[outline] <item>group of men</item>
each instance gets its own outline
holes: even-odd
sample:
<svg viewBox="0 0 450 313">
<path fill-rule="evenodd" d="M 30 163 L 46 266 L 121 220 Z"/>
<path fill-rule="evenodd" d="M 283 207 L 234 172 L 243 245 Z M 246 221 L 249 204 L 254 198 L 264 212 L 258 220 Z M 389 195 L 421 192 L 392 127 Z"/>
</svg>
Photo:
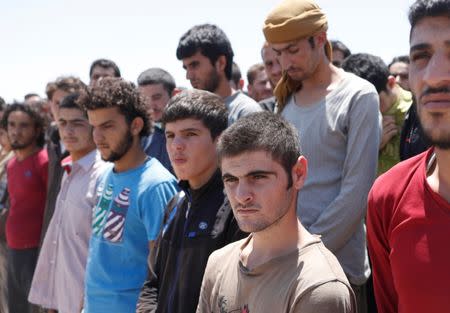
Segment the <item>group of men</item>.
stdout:
<svg viewBox="0 0 450 313">
<path fill-rule="evenodd" d="M 0 154 L 0 162 L 6 161 L 7 193 L 9 200 L 5 231 L 7 246 L 7 300 L 9 313 L 37 312 L 38 308 L 48 313 L 161 312 L 374 312 L 367 282 L 371 274 L 378 312 L 444 312 L 450 309 L 450 288 L 449 253 L 440 243 L 450 232 L 450 0 L 417 0 L 410 8 L 410 59 L 398 58 L 387 67 L 380 58 L 367 54 L 353 54 L 341 43 L 327 40 L 327 15 L 311 0 L 284 0 L 269 13 L 262 28 L 266 41 L 260 52 L 263 62 L 248 69 L 248 96 L 234 88 L 239 86 L 239 79 L 233 83 L 233 52 L 229 39 L 219 27 L 211 24 L 196 25 L 181 36 L 176 53 L 194 90 L 179 91 L 169 72 L 159 68 L 150 68 L 137 77 L 137 86 L 122 79 L 116 63 L 102 59 L 91 64 L 89 87 L 75 77 L 62 77 L 46 86 L 53 123 L 46 129 L 41 106 L 30 96 L 27 103 L 7 105 L 1 120 L 0 142 L 7 153 Z M 403 162 L 399 161 L 422 151 L 426 151 Z"/>
</svg>

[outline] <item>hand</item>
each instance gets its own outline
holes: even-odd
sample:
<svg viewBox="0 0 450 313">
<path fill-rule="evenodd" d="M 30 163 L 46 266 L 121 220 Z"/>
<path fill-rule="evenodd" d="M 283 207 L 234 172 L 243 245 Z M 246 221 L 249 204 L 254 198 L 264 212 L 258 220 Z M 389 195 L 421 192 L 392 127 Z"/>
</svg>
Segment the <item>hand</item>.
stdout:
<svg viewBox="0 0 450 313">
<path fill-rule="evenodd" d="M 383 149 L 386 145 L 394 136 L 398 134 L 398 128 L 396 124 L 395 125 L 395 120 L 393 116 L 383 116 L 382 129 L 382 136 L 380 144 L 379 150 Z"/>
</svg>

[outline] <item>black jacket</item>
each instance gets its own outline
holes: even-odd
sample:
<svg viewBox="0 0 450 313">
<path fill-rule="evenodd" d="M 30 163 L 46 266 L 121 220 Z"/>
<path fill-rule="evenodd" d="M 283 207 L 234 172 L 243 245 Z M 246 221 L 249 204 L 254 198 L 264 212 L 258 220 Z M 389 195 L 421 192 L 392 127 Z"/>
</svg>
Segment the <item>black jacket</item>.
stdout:
<svg viewBox="0 0 450 313">
<path fill-rule="evenodd" d="M 188 313 L 196 311 L 203 276 L 209 255 L 214 251 L 234 241 L 243 238 L 247 235 L 239 230 L 228 201 L 224 194 L 220 171 L 217 171 L 206 184 L 197 190 L 191 190 L 186 181 L 181 181 L 179 185 L 183 191 L 176 195 L 168 204 L 162 230 L 158 238 L 155 249 L 150 258 L 149 278 L 145 283 L 139 299 L 137 312 L 179 312 Z"/>
</svg>

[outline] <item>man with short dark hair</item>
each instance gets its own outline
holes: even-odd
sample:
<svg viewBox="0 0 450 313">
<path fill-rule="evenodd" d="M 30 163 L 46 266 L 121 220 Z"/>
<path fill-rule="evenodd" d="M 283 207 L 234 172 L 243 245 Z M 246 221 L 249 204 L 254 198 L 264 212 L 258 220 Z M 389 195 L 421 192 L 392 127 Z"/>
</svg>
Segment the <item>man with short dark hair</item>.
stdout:
<svg viewBox="0 0 450 313">
<path fill-rule="evenodd" d="M 404 89 L 409 91 L 410 90 L 409 83 L 409 65 L 410 63 L 409 56 L 405 55 L 404 56 L 400 56 L 394 57 L 390 64 L 388 65 L 389 73 L 394 77 L 395 77 L 397 83 Z"/>
<path fill-rule="evenodd" d="M 261 112 L 242 118 L 225 131 L 219 139 L 218 147 L 219 159 L 225 190 L 240 229 L 251 234 L 246 238 L 214 252 L 209 258 L 203 281 L 197 313 L 221 312 L 356 312 L 356 304 L 352 290 L 337 259 L 322 243 L 319 236 L 312 235 L 303 227 L 296 214 L 298 191 L 303 186 L 307 173 L 307 160 L 300 154 L 300 144 L 296 129 L 282 118 L 269 112 Z"/>
<path fill-rule="evenodd" d="M 366 312 L 365 283 L 370 274 L 366 245 L 364 221 L 367 203 L 367 194 L 376 176 L 379 143 L 381 131 L 378 94 L 371 84 L 353 74 L 346 72 L 332 64 L 331 46 L 327 38 L 327 16 L 313 0 L 284 0 L 267 16 L 263 30 L 266 38 L 277 55 L 284 74 L 274 91 L 277 101 L 277 107 L 282 116 L 295 125 L 299 132 L 304 154 L 309 161 L 309 174 L 304 186 L 300 191 L 297 212 L 304 225 L 311 233 L 320 234 L 326 247 L 336 255 L 354 289 L 358 302 L 358 311 L 362 313 Z"/>
<path fill-rule="evenodd" d="M 239 91 L 237 90 L 241 90 L 242 92 L 244 85 L 244 81 L 242 78 L 241 70 L 240 69 L 238 65 L 233 61 L 232 72 L 230 83 L 233 89 Z"/>
<path fill-rule="evenodd" d="M 46 148 L 48 156 L 48 179 L 47 192 L 41 238 L 41 246 L 44 239 L 45 234 L 55 209 L 56 198 L 60 189 L 61 181 L 64 171 L 61 165 L 61 161 L 68 156 L 68 151 L 66 151 L 60 137 L 57 124 L 59 117 L 59 107 L 64 97 L 71 93 L 78 92 L 86 88 L 85 84 L 79 79 L 75 77 L 70 76 L 66 77 L 60 77 L 54 81 L 47 84 L 46 88 L 46 92 L 50 108 L 54 121 L 47 129 L 47 137 Z"/>
<path fill-rule="evenodd" d="M 38 250 L 45 204 L 48 168 L 48 159 L 46 150 L 41 148 L 45 143 L 44 132 L 44 123 L 42 118 L 36 110 L 24 104 L 15 103 L 7 107 L 1 123 L 6 127 L 9 140 L 15 155 L 8 163 L 7 168 L 8 183 L 7 188 L 10 201 L 9 213 L 6 222 L 6 230 L 8 269 L 8 307 L 10 313 L 33 313 L 33 306 L 27 300 L 38 256 Z"/>
<path fill-rule="evenodd" d="M 79 312 L 84 290 L 84 275 L 91 229 L 92 209 L 96 203 L 96 185 L 97 179 L 105 169 L 106 163 L 101 160 L 92 137 L 92 128 L 88 122 L 86 112 L 76 103 L 79 93 L 72 93 L 63 99 L 59 107 L 58 129 L 63 143 L 69 154 L 62 162 L 62 167 L 65 169 L 57 199 L 54 213 L 41 248 L 29 296 L 29 301 L 49 310 L 48 312 Z M 66 294 L 70 287 L 70 297 Z"/>
<path fill-rule="evenodd" d="M 347 46 L 340 41 L 338 40 L 331 40 L 330 43 L 332 47 L 332 63 L 337 67 L 341 67 L 345 59 L 351 55 L 351 52 Z"/>
<path fill-rule="evenodd" d="M 221 132 L 227 128 L 228 115 L 225 105 L 219 96 L 203 90 L 194 90 L 181 92 L 171 100 L 163 116 L 167 141 L 167 148 L 175 172 L 178 178 L 181 191 L 168 203 L 163 229 L 158 239 L 158 244 L 154 254 L 156 257 L 152 261 L 149 279 L 145 284 L 141 294 L 138 312 L 195 312 L 198 302 L 202 278 L 209 255 L 215 250 L 243 237 L 233 216 L 231 208 L 223 192 L 223 185 L 217 159 L 216 145 Z"/>
<path fill-rule="evenodd" d="M 369 195 L 367 225 L 369 250 L 372 260 L 374 288 L 379 313 L 398 312 L 416 312 L 437 313 L 450 311 L 449 291 L 450 287 L 450 250 L 444 247 L 446 238 L 450 238 L 450 44 L 450 0 L 416 0 L 410 8 L 409 17 L 411 26 L 410 37 L 410 52 L 409 83 L 417 104 L 417 111 L 424 134 L 433 145 L 431 149 L 399 164 L 377 179 Z"/>
<path fill-rule="evenodd" d="M 206 24 L 197 25 L 188 30 L 181 38 L 178 45 L 176 53 L 178 59 L 182 61 L 183 67 L 186 71 L 186 78 L 189 79 L 193 88 L 205 90 L 212 92 L 223 98 L 227 107 L 229 114 L 229 124 L 231 124 L 241 117 L 251 113 L 261 111 L 261 107 L 252 99 L 242 93 L 232 89 L 230 84 L 232 69 L 233 58 L 234 54 L 231 45 L 226 35 L 217 25 Z"/>
<path fill-rule="evenodd" d="M 99 199 L 93 210 L 92 225 L 92 234 L 90 240 L 85 282 L 85 313 L 112 312 L 134 312 L 141 288 L 147 275 L 147 257 L 160 230 L 166 203 L 172 198 L 176 191 L 176 180 L 160 163 L 157 159 L 147 157 L 140 144 L 140 137 L 148 135 L 150 131 L 150 121 L 146 108 L 138 91 L 133 84 L 118 78 L 108 78 L 101 80 L 81 95 L 79 103 L 87 109 L 89 123 L 93 126 L 93 138 L 103 160 L 113 162 L 114 166 L 105 172 L 100 180 L 97 191 Z"/>
<path fill-rule="evenodd" d="M 97 59 L 91 64 L 89 72 L 90 83 L 88 84 L 91 86 L 95 84 L 100 79 L 107 77 L 121 77 L 121 73 L 119 68 L 116 64 L 116 63 L 110 60 L 106 59 Z"/>
<path fill-rule="evenodd" d="M 409 110 L 412 104 L 412 94 L 400 87 L 397 83 L 395 78 L 389 74 L 388 68 L 382 59 L 376 56 L 364 53 L 358 53 L 350 56 L 342 63 L 342 67 L 345 71 L 350 72 L 368 81 L 374 85 L 378 93 L 380 102 L 380 111 L 383 117 L 383 132 L 380 144 L 380 148 L 378 162 L 378 176 L 385 172 L 400 161 L 400 133 L 405 117 L 406 112 Z"/>
<path fill-rule="evenodd" d="M 174 78 L 166 71 L 160 68 L 150 68 L 140 74 L 137 80 L 139 91 L 143 97 L 153 123 L 153 130 L 151 134 L 142 138 L 141 143 L 145 152 L 150 156 L 155 157 L 161 162 L 161 164 L 171 171 L 172 169 L 166 147 L 165 135 L 161 123 L 161 119 L 165 108 L 170 99 L 174 94 L 176 86 Z"/>
<path fill-rule="evenodd" d="M 251 66 L 247 72 L 247 76 L 248 84 L 247 88 L 248 90 L 248 95 L 256 101 L 259 102 L 265 99 L 269 98 L 273 96 L 273 90 L 269 79 L 265 70 L 264 64 L 260 63 Z"/>
</svg>

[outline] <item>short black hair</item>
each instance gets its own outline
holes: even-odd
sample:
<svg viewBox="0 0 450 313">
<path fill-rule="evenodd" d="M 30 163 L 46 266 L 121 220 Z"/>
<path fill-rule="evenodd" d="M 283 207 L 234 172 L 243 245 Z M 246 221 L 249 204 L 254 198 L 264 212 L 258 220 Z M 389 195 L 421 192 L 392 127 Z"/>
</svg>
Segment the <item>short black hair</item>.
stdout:
<svg viewBox="0 0 450 313">
<path fill-rule="evenodd" d="M 36 93 L 29 93 L 25 95 L 24 98 L 25 101 L 29 99 L 29 98 L 36 97 L 41 97 Z"/>
<path fill-rule="evenodd" d="M 240 81 L 242 77 L 242 75 L 239 67 L 234 61 L 232 64 L 232 71 L 231 80 L 236 84 L 234 85 L 239 86 Z"/>
<path fill-rule="evenodd" d="M 403 56 L 398 56 L 394 57 L 390 63 L 389 62 L 388 68 L 389 68 L 395 63 L 401 63 L 410 64 L 410 59 L 408 55 L 401 55 Z"/>
<path fill-rule="evenodd" d="M 349 48 L 339 40 L 331 40 L 330 42 L 333 51 L 337 50 L 342 52 L 344 57 L 345 58 L 346 58 L 351 55 L 351 52 Z"/>
<path fill-rule="evenodd" d="M 275 161 L 277 161 L 284 169 L 288 176 L 288 189 L 292 184 L 291 172 L 301 153 L 298 132 L 293 126 L 282 117 L 271 112 L 263 111 L 264 112 L 253 113 L 241 118 L 222 133 L 219 139 L 217 150 L 220 162 L 225 157 L 232 157 L 248 152 L 263 151 L 269 153 Z"/>
<path fill-rule="evenodd" d="M 342 65 L 342 67 L 345 71 L 353 73 L 358 76 L 368 81 L 374 85 L 378 93 L 386 90 L 387 86 L 388 78 L 390 74 L 387 66 L 384 62 L 380 57 L 365 53 L 357 53 L 359 54 L 354 54 L 345 59 Z"/>
<path fill-rule="evenodd" d="M 12 112 L 19 111 L 26 113 L 33 120 L 35 129 L 39 132 L 36 141 L 37 145 L 42 148 L 45 143 L 45 123 L 44 119 L 38 111 L 33 107 L 21 102 L 15 102 L 7 106 L 1 121 L 1 128 L 7 129 L 9 116 Z"/>
<path fill-rule="evenodd" d="M 143 72 L 139 75 L 137 80 L 138 86 L 143 86 L 157 84 L 162 84 L 164 89 L 166 90 L 170 98 L 176 86 L 174 78 L 166 71 L 160 68 L 149 68 Z"/>
<path fill-rule="evenodd" d="M 445 16 L 450 18 L 450 0 L 418 0 L 412 4 L 409 10 L 409 14 L 408 15 L 411 26 L 411 31 L 416 25 L 420 20 L 426 17 L 432 17 Z"/>
<path fill-rule="evenodd" d="M 247 74 L 247 80 L 249 85 L 253 85 L 254 81 L 256 78 L 258 73 L 266 70 L 263 63 L 258 63 L 253 65 L 248 69 Z"/>
<path fill-rule="evenodd" d="M 178 45 L 176 53 L 178 60 L 192 56 L 196 53 L 199 52 L 210 60 L 210 61 L 213 66 L 220 56 L 225 55 L 226 61 L 225 74 L 228 80 L 232 80 L 232 66 L 234 54 L 229 40 L 225 33 L 220 28 L 215 25 L 209 24 L 204 24 L 200 25 L 197 25 L 188 30 L 181 38 Z"/>
<path fill-rule="evenodd" d="M 81 106 L 78 102 L 78 98 L 80 97 L 80 93 L 78 92 L 74 92 L 76 93 L 72 93 L 64 97 L 61 101 L 59 108 L 62 109 L 64 108 L 69 109 L 77 109 L 83 112 L 83 116 L 84 114 L 87 118 L 87 112 L 84 107 Z"/>
<path fill-rule="evenodd" d="M 107 77 L 98 82 L 95 86 L 88 87 L 85 91 L 81 91 L 79 99 L 77 100 L 78 104 L 84 107 L 87 111 L 96 109 L 118 107 L 119 111 L 124 115 L 129 125 L 135 118 L 139 117 L 143 119 L 144 125 L 139 135 L 141 136 L 149 136 L 151 129 L 151 124 L 149 116 L 146 109 L 145 103 L 134 84 L 126 81 L 121 78 Z"/>
<path fill-rule="evenodd" d="M 121 73 L 119 68 L 116 64 L 116 63 L 110 60 L 106 59 L 97 59 L 91 64 L 89 72 L 89 77 L 93 76 L 92 75 L 93 69 L 97 66 L 104 68 L 112 68 L 114 71 L 114 77 L 121 77 Z"/>
<path fill-rule="evenodd" d="M 167 105 L 162 117 L 162 121 L 163 125 L 180 120 L 191 118 L 202 121 L 205 127 L 209 129 L 212 138 L 214 139 L 220 135 L 227 127 L 228 123 L 228 111 L 224 102 L 219 96 L 213 93 L 203 90 L 193 89 L 195 90 L 186 90 L 181 92 L 172 98 Z"/>
</svg>

